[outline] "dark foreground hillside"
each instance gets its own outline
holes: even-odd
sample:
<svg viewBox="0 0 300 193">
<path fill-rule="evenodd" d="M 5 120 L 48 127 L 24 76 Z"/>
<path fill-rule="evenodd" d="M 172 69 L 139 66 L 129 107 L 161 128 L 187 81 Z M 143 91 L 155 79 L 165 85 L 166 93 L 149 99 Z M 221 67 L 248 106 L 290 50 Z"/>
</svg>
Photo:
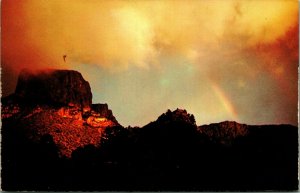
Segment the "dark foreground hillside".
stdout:
<svg viewBox="0 0 300 193">
<path fill-rule="evenodd" d="M 30 84 L 30 77 L 17 88 L 21 94 L 11 96 L 2 100 L 2 189 L 8 191 L 26 190 L 63 191 L 190 191 L 259 190 L 298 190 L 298 128 L 290 125 L 273 125 L 251 126 L 228 121 L 207 125 L 197 126 L 193 115 L 189 114 L 184 110 L 178 109 L 164 113 L 155 121 L 141 128 L 134 127 L 124 128 L 118 123 L 106 104 L 91 105 L 91 94 L 87 97 L 82 96 L 83 90 L 72 90 L 72 85 L 77 85 L 82 82 L 88 90 L 90 86 L 76 73 L 74 78 L 70 72 L 59 72 L 59 77 L 64 80 L 65 87 L 70 87 L 68 93 L 72 100 L 68 101 L 70 97 L 59 97 L 49 94 L 49 90 L 41 90 L 37 96 L 44 96 L 43 92 L 47 92 L 47 96 L 52 99 L 50 104 L 45 100 L 36 100 L 26 103 L 28 95 L 23 85 Z M 34 85 L 44 83 L 34 76 Z M 46 82 L 53 79 L 51 72 Z M 68 74 L 67 78 L 63 78 L 64 73 Z M 30 91 L 30 98 L 34 93 Z"/>
</svg>

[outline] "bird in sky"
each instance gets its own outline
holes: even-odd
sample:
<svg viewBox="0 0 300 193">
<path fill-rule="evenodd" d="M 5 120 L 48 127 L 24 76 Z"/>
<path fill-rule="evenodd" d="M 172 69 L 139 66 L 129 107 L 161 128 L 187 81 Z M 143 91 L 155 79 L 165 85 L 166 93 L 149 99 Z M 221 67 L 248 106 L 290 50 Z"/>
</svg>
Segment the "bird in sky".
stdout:
<svg viewBox="0 0 300 193">
<path fill-rule="evenodd" d="M 66 59 L 67 55 L 63 55 L 63 59 L 65 63 L 66 61 Z"/>
</svg>

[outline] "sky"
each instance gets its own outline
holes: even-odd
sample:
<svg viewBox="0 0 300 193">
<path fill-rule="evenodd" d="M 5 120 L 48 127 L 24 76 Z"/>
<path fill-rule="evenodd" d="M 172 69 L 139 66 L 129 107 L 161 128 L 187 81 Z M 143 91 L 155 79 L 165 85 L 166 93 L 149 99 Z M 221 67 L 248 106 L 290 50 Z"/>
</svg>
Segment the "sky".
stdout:
<svg viewBox="0 0 300 193">
<path fill-rule="evenodd" d="M 298 0 L 247 0 L 243 1 L 231 0 L 192 0 L 188 2 L 181 0 L 152 0 L 121 1 L 77 0 L 2 0 L 1 20 L 2 24 L 1 54 L 2 80 L 2 96 L 6 96 L 14 92 L 18 74 L 23 67 L 35 70 L 45 68 L 70 69 L 80 71 L 85 79 L 90 83 L 93 95 L 93 103 L 108 103 L 118 121 L 124 126 L 142 126 L 154 120 L 168 109 L 182 108 L 195 115 L 197 124 L 200 125 L 230 120 L 248 124 L 298 124 L 298 93 L 299 33 Z M 63 59 L 63 55 L 67 55 L 65 63 Z"/>
</svg>

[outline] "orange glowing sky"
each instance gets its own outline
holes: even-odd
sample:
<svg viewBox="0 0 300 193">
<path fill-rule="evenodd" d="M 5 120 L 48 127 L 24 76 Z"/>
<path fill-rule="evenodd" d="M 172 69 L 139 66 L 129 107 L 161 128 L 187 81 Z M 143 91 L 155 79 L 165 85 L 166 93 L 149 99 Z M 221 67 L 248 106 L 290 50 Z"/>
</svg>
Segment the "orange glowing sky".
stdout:
<svg viewBox="0 0 300 193">
<path fill-rule="evenodd" d="M 153 120 L 168 109 L 183 108 L 195 115 L 198 124 L 204 124 L 226 120 L 234 120 L 250 124 L 287 123 L 297 125 L 297 91 L 299 52 L 298 45 L 298 1 L 290 0 L 250 0 L 246 1 L 228 0 L 192 0 L 187 3 L 183 0 L 123 1 L 74 0 L 2 0 L 2 26 L 2 91 L 4 96 L 14 92 L 17 76 L 21 68 L 58 68 L 79 70 L 91 85 L 94 97 L 93 103 L 108 103 L 121 124 L 126 125 L 143 125 Z M 63 54 L 67 54 L 67 61 L 63 62 Z"/>
</svg>

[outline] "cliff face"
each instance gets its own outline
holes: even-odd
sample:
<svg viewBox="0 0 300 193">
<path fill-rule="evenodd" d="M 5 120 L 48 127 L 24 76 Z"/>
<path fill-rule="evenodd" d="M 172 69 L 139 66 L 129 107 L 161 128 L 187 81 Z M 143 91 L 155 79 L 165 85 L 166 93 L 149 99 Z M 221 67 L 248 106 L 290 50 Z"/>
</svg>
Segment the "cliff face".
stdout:
<svg viewBox="0 0 300 193">
<path fill-rule="evenodd" d="M 63 105 L 74 104 L 79 105 L 83 107 L 89 107 L 92 102 L 92 95 L 90 86 L 88 82 L 83 79 L 82 75 L 78 72 L 70 70 L 45 70 L 33 73 L 27 70 L 22 70 L 19 76 L 15 93 L 16 96 L 20 98 L 22 102 L 29 103 L 40 104 Z"/>
<path fill-rule="evenodd" d="M 107 104 L 92 104 L 91 108 L 92 110 L 92 114 L 94 113 L 95 116 L 102 117 L 106 117 L 106 118 L 111 120 L 117 123 L 118 123 L 116 119 L 113 115 L 112 111 L 109 109 Z"/>
<path fill-rule="evenodd" d="M 26 133 L 28 138 L 38 143 L 45 135 L 49 135 L 53 138 L 53 142 L 58 146 L 59 155 L 69 157 L 71 157 L 72 152 L 78 148 L 87 145 L 99 146 L 103 132 L 108 127 L 118 126 L 119 124 L 113 115 L 107 104 L 92 104 L 92 95 L 90 85 L 82 76 L 79 72 L 71 70 L 45 70 L 33 73 L 23 69 L 20 74 L 15 93 L 3 99 L 2 100 L 2 110 L 1 116 L 5 126 L 6 127 L 13 124 L 22 132 Z"/>
</svg>

